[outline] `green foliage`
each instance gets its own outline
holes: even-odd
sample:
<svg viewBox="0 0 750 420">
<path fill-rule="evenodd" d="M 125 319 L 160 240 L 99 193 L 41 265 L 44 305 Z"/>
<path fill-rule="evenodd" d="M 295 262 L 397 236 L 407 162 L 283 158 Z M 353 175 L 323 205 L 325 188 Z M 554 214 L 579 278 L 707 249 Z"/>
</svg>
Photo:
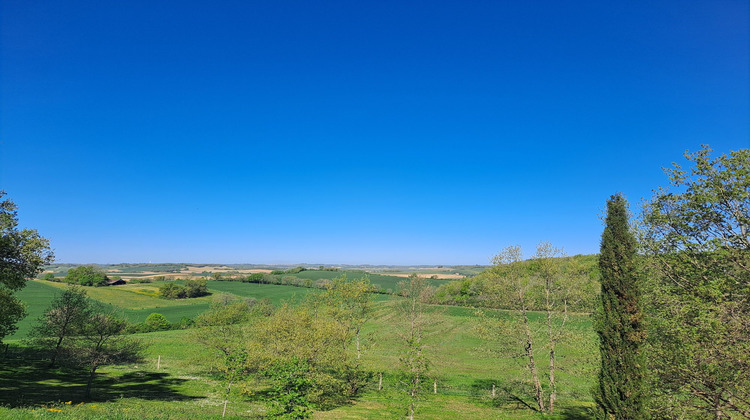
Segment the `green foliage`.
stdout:
<svg viewBox="0 0 750 420">
<path fill-rule="evenodd" d="M 619 194 L 611 197 L 607 203 L 606 225 L 602 235 L 599 265 L 601 276 L 601 307 L 596 311 L 595 326 L 600 342 L 601 366 L 598 376 L 598 385 L 595 391 L 595 398 L 599 407 L 608 418 L 625 419 L 640 419 L 644 417 L 644 359 L 642 351 L 646 335 L 641 307 L 640 275 L 636 262 L 636 241 L 629 226 L 626 200 Z"/>
<path fill-rule="evenodd" d="M 93 386 L 96 404 L 78 405 L 89 375 L 81 370 L 47 370 L 47 365 L 24 359 L 12 342 L 8 355 L 0 360 L 0 418 L 19 419 L 49 417 L 84 419 L 89 418 L 171 418 L 212 419 L 222 415 L 220 400 L 227 388 L 222 371 L 224 362 L 217 352 L 188 339 L 197 329 L 152 332 L 145 339 L 152 345 L 146 350 L 146 362 L 98 369 Z M 475 419 L 503 418 L 538 419 L 543 416 L 523 405 L 518 398 L 525 399 L 527 383 L 516 384 L 527 368 L 514 358 L 495 358 L 487 355 L 474 329 L 477 319 L 470 308 L 449 307 L 442 311 L 433 306 L 427 306 L 428 317 L 439 323 L 435 334 L 427 335 L 425 345 L 428 353 L 435 356 L 435 365 L 421 390 L 430 394 L 417 407 L 417 418 L 448 419 L 458 418 Z M 390 401 L 408 396 L 403 390 L 403 378 L 397 374 L 401 350 L 399 337 L 394 327 L 400 320 L 392 308 L 401 298 L 374 294 L 375 301 L 373 316 L 363 326 L 365 337 L 377 332 L 361 358 L 365 373 L 375 371 L 375 379 L 353 398 L 347 397 L 344 367 L 336 370 L 318 365 L 312 378 L 316 382 L 309 399 L 315 404 L 316 416 L 323 418 L 356 418 L 371 419 L 404 417 L 403 403 L 397 407 Z M 561 376 L 560 396 L 556 418 L 589 418 L 585 411 L 592 405 L 589 390 L 593 384 L 596 349 L 580 349 L 574 346 L 580 341 L 595 342 L 590 316 L 574 314 L 567 328 L 580 339 L 559 347 Z M 260 398 L 265 394 L 269 384 L 263 375 L 243 373 L 231 388 L 226 418 L 260 418 L 268 411 Z M 315 294 L 319 291 L 285 286 L 208 281 L 215 300 L 220 298 L 219 291 L 260 299 L 266 295 L 275 302 L 291 298 L 293 294 Z M 162 313 L 173 323 L 178 322 L 183 312 L 192 317 L 195 311 L 208 310 L 204 298 L 172 301 L 151 298 L 154 305 L 136 312 L 129 309 L 124 312 L 141 322 L 152 312 Z M 128 290 L 140 290 L 139 284 L 120 288 L 87 288 L 89 296 L 109 296 L 106 301 L 125 308 L 139 307 L 141 301 L 130 301 L 128 296 L 140 296 Z M 33 280 L 19 295 L 33 313 L 39 302 L 49 303 L 47 290 L 56 291 L 61 285 Z M 258 322 L 266 323 L 262 316 L 243 324 L 242 342 L 253 342 Z M 544 315 L 530 312 L 532 327 L 543 339 Z M 348 341 L 347 351 L 332 349 L 333 357 L 346 355 L 351 365 L 354 359 L 353 343 Z M 343 378 L 330 390 L 326 374 Z M 509 312 L 487 309 L 486 313 L 500 317 L 513 315 Z M 438 394 L 432 394 L 432 376 L 438 373 Z M 491 383 L 497 383 L 498 399 L 490 399 Z M 383 372 L 383 391 L 377 391 L 377 374 Z M 323 406 L 317 388 L 327 389 Z M 161 356 L 162 370 L 155 371 L 157 356 Z M 543 356 L 546 343 L 540 340 L 539 355 Z M 62 409 L 61 413 L 47 412 L 47 406 Z M 214 327 L 207 327 L 204 334 L 211 334 Z M 196 403 L 204 401 L 208 396 L 212 404 Z M 72 405 L 57 403 L 72 400 Z M 491 347 L 498 348 L 502 344 L 493 343 Z"/>
<path fill-rule="evenodd" d="M 402 343 L 402 348 L 400 358 L 401 367 L 400 372 L 402 376 L 407 396 L 407 409 L 410 419 L 414 418 L 418 402 L 425 397 L 422 391 L 423 384 L 430 365 L 430 361 L 425 351 L 425 335 L 428 324 L 434 322 L 426 313 L 426 306 L 434 292 L 434 288 L 430 286 L 424 278 L 412 274 L 400 286 L 403 299 L 396 306 L 402 324 L 397 327 Z"/>
<path fill-rule="evenodd" d="M 0 189 L 0 234 L 0 344 L 3 338 L 15 331 L 17 322 L 24 317 L 25 311 L 20 301 L 13 296 L 13 292 L 17 291 L 23 288 L 28 278 L 33 278 L 40 272 L 43 265 L 48 264 L 53 260 L 53 255 L 49 248 L 49 241 L 39 235 L 36 230 L 28 229 L 18 230 L 17 206 L 9 199 L 2 200 L 6 193 Z"/>
<path fill-rule="evenodd" d="M 747 416 L 750 411 L 750 277 L 750 149 L 743 149 L 713 158 L 705 145 L 700 151 L 684 154 L 692 166 L 688 171 L 677 165 L 665 171 L 673 188 L 659 188 L 644 207 L 642 215 L 642 241 L 654 273 L 648 285 L 647 308 L 649 331 L 648 363 L 650 372 L 652 398 L 650 408 L 654 417 L 723 417 Z"/>
<path fill-rule="evenodd" d="M 11 334 L 16 331 L 18 322 L 25 317 L 26 313 L 24 305 L 10 290 L 0 287 L 0 344 L 3 338 Z"/>
<path fill-rule="evenodd" d="M 72 337 L 71 341 L 65 348 L 64 357 L 60 360 L 69 366 L 81 368 L 88 371 L 88 379 L 85 394 L 86 399 L 90 399 L 93 382 L 98 368 L 104 365 L 114 364 L 133 363 L 141 360 L 145 345 L 139 340 L 123 336 L 128 322 L 96 304 L 92 311 L 92 316 L 88 318 L 79 334 Z"/>
<path fill-rule="evenodd" d="M 245 339 L 245 324 L 258 317 L 272 315 L 274 308 L 268 299 L 259 300 L 253 299 L 241 299 L 228 295 L 218 295 L 208 310 L 197 317 L 195 324 L 196 329 L 192 335 L 193 340 L 217 352 L 218 356 L 225 359 L 241 350 Z"/>
<path fill-rule="evenodd" d="M 90 398 L 90 393 L 96 370 L 103 365 L 138 361 L 144 346 L 140 341 L 123 337 L 127 323 L 102 305 L 88 299 L 84 290 L 73 286 L 54 299 L 46 312 L 38 321 L 32 332 L 29 344 L 34 347 L 51 356 L 51 366 L 58 362 L 66 367 L 81 368 L 89 374 L 86 389 L 86 398 Z"/>
<path fill-rule="evenodd" d="M 441 304 L 475 306 L 479 307 L 505 309 L 514 309 L 513 298 L 507 293 L 496 293 L 497 284 L 511 270 L 510 265 L 495 264 L 478 275 L 442 284 L 435 292 L 434 302 Z M 579 288 L 568 290 L 571 292 L 576 291 L 578 296 L 568 302 L 568 310 L 578 312 L 593 312 L 598 297 L 595 285 L 599 275 L 597 264 L 597 257 L 593 255 L 577 255 L 572 257 L 556 257 L 555 261 L 562 276 L 571 279 L 576 278 Z M 530 310 L 545 310 L 545 305 L 541 288 L 537 287 L 532 290 L 527 303 Z M 519 260 L 510 264 L 517 265 L 519 270 L 530 275 L 536 275 L 538 262 L 533 259 L 525 261 Z"/>
<path fill-rule="evenodd" d="M 51 365 L 54 366 L 56 361 L 62 350 L 66 348 L 67 342 L 74 336 L 81 334 L 86 323 L 93 314 L 91 303 L 84 290 L 77 286 L 71 286 L 53 300 L 43 315 L 38 320 L 30 334 L 30 344 L 42 350 L 50 356 Z"/>
<path fill-rule="evenodd" d="M 186 294 L 185 288 L 182 286 L 173 282 L 168 282 L 161 285 L 160 284 L 158 292 L 159 296 L 165 299 L 181 299 L 187 297 Z"/>
<path fill-rule="evenodd" d="M 103 286 L 107 284 L 108 278 L 100 268 L 92 265 L 84 265 L 70 269 L 65 277 L 65 282 L 71 284 L 75 284 L 83 286 Z"/>
<path fill-rule="evenodd" d="M 346 328 L 348 332 L 354 336 L 357 352 L 357 360 L 361 357 L 360 331 L 362 327 L 372 314 L 373 304 L 372 294 L 373 288 L 367 277 L 349 281 L 345 275 L 333 280 L 327 287 L 326 292 L 320 295 L 322 306 L 325 313 Z"/>
<path fill-rule="evenodd" d="M 207 287 L 207 279 L 189 279 L 185 281 L 185 293 L 188 298 L 192 298 L 196 297 L 205 296 L 209 294 Z"/>
<path fill-rule="evenodd" d="M 45 273 L 42 277 L 43 280 L 50 281 L 57 281 L 55 276 L 54 273 Z"/>
<path fill-rule="evenodd" d="M 247 282 L 259 283 L 263 282 L 264 277 L 263 273 L 252 273 L 246 277 Z"/>
<path fill-rule="evenodd" d="M 144 322 L 145 326 L 148 331 L 152 331 L 169 330 L 172 326 L 170 322 L 162 314 L 158 313 L 153 313 L 148 316 Z"/>
<path fill-rule="evenodd" d="M 344 278 L 327 295 L 310 297 L 294 305 L 287 303 L 274 312 L 270 310 L 268 301 L 241 300 L 219 295 L 208 311 L 197 319 L 193 339 L 216 353 L 214 368 L 232 381 L 247 380 L 249 375 L 269 379 L 268 401 L 273 415 L 285 418 L 302 418 L 311 413 L 310 408 L 328 408 L 338 405 L 359 393 L 368 376 L 361 368 L 357 354 L 351 350 L 353 339 L 367 316 L 369 286 L 365 281 L 348 282 Z M 237 366 L 238 360 L 242 360 L 243 366 Z M 304 380 L 305 386 L 296 386 Z M 356 291 L 364 285 L 362 293 Z"/>
<path fill-rule="evenodd" d="M 271 385 L 268 395 L 268 400 L 270 404 L 269 417 L 285 419 L 304 419 L 312 417 L 312 406 L 307 396 L 315 382 L 310 378 L 312 369 L 308 362 L 294 356 L 290 359 L 276 361 L 263 371 L 264 375 L 270 379 Z"/>
<path fill-rule="evenodd" d="M 159 286 L 159 290 L 158 292 L 159 296 L 165 299 L 179 299 L 200 297 L 208 295 L 207 280 L 205 279 L 199 279 L 193 280 L 189 279 L 185 281 L 184 286 L 173 282 L 168 282 Z"/>
</svg>

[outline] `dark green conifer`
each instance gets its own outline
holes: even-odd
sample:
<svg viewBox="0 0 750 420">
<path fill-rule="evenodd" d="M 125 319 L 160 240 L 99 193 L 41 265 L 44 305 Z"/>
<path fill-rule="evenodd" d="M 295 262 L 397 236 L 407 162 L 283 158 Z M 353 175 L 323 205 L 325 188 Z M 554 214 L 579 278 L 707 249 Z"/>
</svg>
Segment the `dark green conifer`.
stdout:
<svg viewBox="0 0 750 420">
<path fill-rule="evenodd" d="M 596 402 L 607 418 L 620 420 L 644 418 L 643 389 L 643 357 L 641 347 L 645 340 L 645 330 L 643 324 L 643 315 L 639 302 L 639 275 L 636 263 L 636 241 L 629 229 L 627 203 L 622 195 L 618 194 L 611 197 L 607 203 L 606 225 L 602 236 L 599 263 L 601 275 L 601 305 L 596 315 L 595 324 L 600 342 L 601 366 L 595 391 Z"/>
</svg>

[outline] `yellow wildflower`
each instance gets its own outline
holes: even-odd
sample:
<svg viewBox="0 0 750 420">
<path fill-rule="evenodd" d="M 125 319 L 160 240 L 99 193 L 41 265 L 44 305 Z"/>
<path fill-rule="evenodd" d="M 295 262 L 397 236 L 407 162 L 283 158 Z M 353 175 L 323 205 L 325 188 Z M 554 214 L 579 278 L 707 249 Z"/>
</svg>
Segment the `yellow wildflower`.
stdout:
<svg viewBox="0 0 750 420">
<path fill-rule="evenodd" d="M 48 408 L 47 411 L 55 412 L 59 412 L 63 411 L 61 409 L 53 408 Z"/>
<path fill-rule="evenodd" d="M 69 402 L 64 402 L 63 404 L 67 405 L 71 405 L 72 403 L 72 401 L 67 401 Z"/>
</svg>

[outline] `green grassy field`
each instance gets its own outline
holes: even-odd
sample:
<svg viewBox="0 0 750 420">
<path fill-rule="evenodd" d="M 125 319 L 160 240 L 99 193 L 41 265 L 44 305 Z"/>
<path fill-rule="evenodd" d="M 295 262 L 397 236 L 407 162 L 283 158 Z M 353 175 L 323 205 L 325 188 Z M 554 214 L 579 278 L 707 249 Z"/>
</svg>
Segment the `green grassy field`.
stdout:
<svg viewBox="0 0 750 420">
<path fill-rule="evenodd" d="M 330 280 L 345 275 L 350 279 L 357 279 L 365 277 L 369 278 L 371 283 L 383 290 L 387 290 L 396 291 L 400 290 L 399 283 L 408 279 L 403 277 L 384 275 L 380 274 L 368 273 L 364 271 L 353 270 L 339 271 L 335 272 L 329 271 L 319 271 L 309 270 L 294 274 L 288 274 L 298 278 L 315 280 L 326 279 Z M 436 287 L 451 281 L 447 279 L 427 279 L 428 283 Z"/>
<path fill-rule="evenodd" d="M 0 363 L 0 418 L 18 419 L 51 417 L 80 419 L 101 418 L 129 419 L 158 418 L 217 418 L 222 410 L 222 384 L 205 369 L 205 361 L 216 356 L 190 338 L 197 330 L 178 330 L 138 335 L 149 344 L 145 362 L 134 365 L 103 368 L 97 378 L 93 400 L 80 405 L 85 379 L 76 373 L 57 370 L 50 372 L 45 366 L 28 363 L 14 348 Z M 497 344 L 481 339 L 475 328 L 480 320 L 471 308 L 434 306 L 432 310 L 426 353 L 432 362 L 431 374 L 438 380 L 438 393 L 433 395 L 431 386 L 418 408 L 417 418 L 442 419 L 462 418 L 466 419 L 551 418 L 568 419 L 589 418 L 588 411 L 592 404 L 589 391 L 592 385 L 595 350 L 580 347 L 581 342 L 593 343 L 595 339 L 589 315 L 574 315 L 570 321 L 571 344 L 558 347 L 558 408 L 556 416 L 544 416 L 527 407 L 532 403 L 524 360 L 505 356 L 500 357 L 491 351 Z M 365 346 L 363 361 L 366 368 L 384 374 L 384 390 L 378 392 L 374 382 L 355 401 L 328 411 L 315 413 L 315 419 L 373 419 L 401 417 L 401 407 L 395 404 L 401 386 L 395 377 L 399 360 L 400 340 L 394 327 L 398 322 L 392 307 L 397 297 L 379 295 L 375 313 L 364 328 Z M 148 291 L 159 284 L 142 284 L 123 287 L 87 288 L 91 295 L 102 302 L 117 304 L 132 319 L 141 320 L 154 310 L 173 320 L 207 309 L 211 297 L 178 301 L 165 301 L 149 295 Z M 274 303 L 317 291 L 298 287 L 212 281 L 208 285 L 212 293 L 226 293 L 243 297 L 270 298 Z M 30 312 L 38 316 L 62 285 L 32 281 L 20 295 L 27 304 Z M 228 408 L 229 418 L 261 418 L 266 410 L 264 404 L 247 395 L 233 392 Z M 544 320 L 542 314 L 534 313 L 531 319 L 541 341 Z M 544 375 L 545 348 L 540 340 L 537 351 L 540 374 Z M 498 398 L 489 398 L 493 382 L 498 387 Z M 514 313 L 497 311 L 493 315 L 512 318 Z M 156 370 L 156 360 L 161 356 L 161 369 Z M 24 327 L 14 338 L 20 338 Z"/>
<path fill-rule="evenodd" d="M 171 322 L 178 322 L 182 317 L 194 318 L 209 308 L 211 302 L 217 294 L 225 293 L 245 298 L 269 298 L 276 306 L 283 300 L 288 300 L 296 296 L 301 297 L 309 293 L 315 293 L 319 290 L 291 286 L 273 285 L 217 281 L 208 281 L 208 287 L 212 295 L 198 298 L 178 300 L 168 300 L 157 297 L 156 293 L 161 282 L 104 287 L 86 287 L 85 289 L 89 297 L 99 302 L 117 307 L 130 322 L 142 322 L 152 313 L 161 313 Z M 25 338 L 36 320 L 41 316 L 55 296 L 69 286 L 63 283 L 57 283 L 38 280 L 31 280 L 17 295 L 26 305 L 27 315 L 18 325 L 18 330 L 7 339 L 14 340 Z"/>
</svg>

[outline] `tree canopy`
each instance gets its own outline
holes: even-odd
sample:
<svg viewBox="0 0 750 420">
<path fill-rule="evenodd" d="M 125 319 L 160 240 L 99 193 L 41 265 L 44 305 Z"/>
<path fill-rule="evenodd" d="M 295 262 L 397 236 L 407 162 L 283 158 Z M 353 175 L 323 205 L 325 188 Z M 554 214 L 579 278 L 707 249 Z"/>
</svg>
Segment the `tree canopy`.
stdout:
<svg viewBox="0 0 750 420">
<path fill-rule="evenodd" d="M 750 149 L 743 149 L 713 158 L 708 147 L 704 146 L 701 150 L 684 155 L 693 166 L 687 170 L 678 165 L 665 170 L 672 188 L 658 188 L 649 202 L 645 204 L 642 215 L 642 243 L 649 256 L 654 274 L 648 290 L 649 360 L 653 393 L 652 410 L 666 417 L 698 416 L 731 417 L 737 413 L 750 418 L 750 283 Z"/>
<path fill-rule="evenodd" d="M 67 283 L 76 284 L 84 286 L 101 286 L 106 285 L 108 278 L 102 270 L 93 265 L 83 265 L 75 268 L 71 268 L 66 275 L 65 280 Z"/>
<path fill-rule="evenodd" d="M 42 265 L 52 262 L 53 254 L 50 249 L 48 240 L 40 236 L 36 229 L 18 229 L 17 207 L 14 202 L 8 199 L 1 199 L 6 195 L 5 191 L 0 191 L 0 343 L 5 336 L 14 332 L 16 328 L 15 324 L 25 315 L 24 305 L 12 294 L 25 286 L 27 279 L 35 277 L 41 270 Z"/>
</svg>

